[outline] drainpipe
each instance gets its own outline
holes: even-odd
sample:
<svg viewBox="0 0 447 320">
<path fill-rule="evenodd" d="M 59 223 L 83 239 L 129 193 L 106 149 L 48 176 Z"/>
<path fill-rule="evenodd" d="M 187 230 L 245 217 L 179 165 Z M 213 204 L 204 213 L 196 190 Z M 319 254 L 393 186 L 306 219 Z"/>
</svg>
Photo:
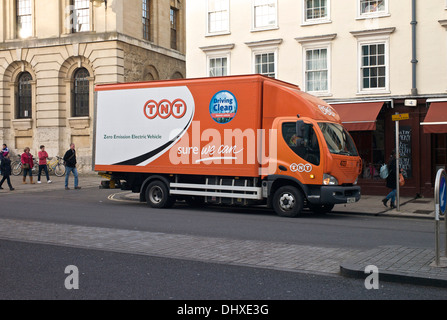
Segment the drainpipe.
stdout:
<svg viewBox="0 0 447 320">
<path fill-rule="evenodd" d="M 416 0 L 412 0 L 412 19 L 411 23 L 412 29 L 412 61 L 411 59 L 412 67 L 412 84 L 411 95 L 417 95 L 418 93 L 416 83 L 417 70 L 416 69 L 418 61 L 416 57 L 416 27 L 417 23 L 416 18 Z"/>
</svg>

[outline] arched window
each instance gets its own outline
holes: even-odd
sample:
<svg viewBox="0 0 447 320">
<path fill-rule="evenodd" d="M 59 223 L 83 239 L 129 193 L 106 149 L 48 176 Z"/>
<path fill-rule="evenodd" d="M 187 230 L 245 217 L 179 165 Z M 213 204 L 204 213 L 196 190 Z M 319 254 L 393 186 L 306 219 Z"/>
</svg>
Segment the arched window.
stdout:
<svg viewBox="0 0 447 320">
<path fill-rule="evenodd" d="M 74 74 L 74 86 L 72 95 L 73 99 L 73 117 L 78 117 L 89 116 L 89 95 L 90 91 L 89 84 L 89 79 L 90 75 L 86 68 L 79 68 Z"/>
<path fill-rule="evenodd" d="M 32 116 L 31 108 L 32 104 L 32 78 L 31 74 L 27 72 L 20 73 L 18 80 L 17 105 L 17 111 L 16 118 L 20 119 L 31 118 Z"/>
</svg>

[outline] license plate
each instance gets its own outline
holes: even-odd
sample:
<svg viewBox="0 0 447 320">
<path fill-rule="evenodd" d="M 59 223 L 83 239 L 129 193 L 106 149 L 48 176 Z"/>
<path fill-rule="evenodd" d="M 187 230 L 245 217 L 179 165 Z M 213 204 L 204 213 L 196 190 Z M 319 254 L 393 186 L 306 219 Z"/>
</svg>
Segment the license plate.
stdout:
<svg viewBox="0 0 447 320">
<path fill-rule="evenodd" d="M 356 202 L 356 198 L 354 197 L 350 197 L 348 198 L 347 199 L 347 203 L 355 203 Z"/>
</svg>

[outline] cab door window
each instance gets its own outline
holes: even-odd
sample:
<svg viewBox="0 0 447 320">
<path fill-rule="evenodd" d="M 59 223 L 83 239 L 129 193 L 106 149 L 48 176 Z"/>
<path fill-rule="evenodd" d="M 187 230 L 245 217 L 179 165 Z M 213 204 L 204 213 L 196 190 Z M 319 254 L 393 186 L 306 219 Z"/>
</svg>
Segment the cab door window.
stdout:
<svg viewBox="0 0 447 320">
<path fill-rule="evenodd" d="M 296 122 L 286 122 L 282 124 L 282 132 L 283 138 L 291 150 L 300 157 L 306 161 L 314 165 L 320 165 L 320 151 L 317 136 L 311 124 L 304 124 L 304 133 L 302 137 L 298 137 L 296 130 Z"/>
</svg>

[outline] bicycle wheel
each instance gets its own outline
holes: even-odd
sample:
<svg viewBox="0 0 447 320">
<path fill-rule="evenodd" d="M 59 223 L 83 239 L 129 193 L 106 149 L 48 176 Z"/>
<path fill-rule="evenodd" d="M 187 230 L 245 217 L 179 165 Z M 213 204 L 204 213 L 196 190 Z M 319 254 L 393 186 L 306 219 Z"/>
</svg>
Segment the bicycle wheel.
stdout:
<svg viewBox="0 0 447 320">
<path fill-rule="evenodd" d="M 65 175 L 65 173 L 66 169 L 64 165 L 59 163 L 60 164 L 57 164 L 54 168 L 54 172 L 57 177 L 61 177 Z"/>
<path fill-rule="evenodd" d="M 32 173 L 34 174 L 38 174 L 39 168 L 39 164 L 35 162 L 32 169 Z"/>
<path fill-rule="evenodd" d="M 11 166 L 12 170 L 12 174 L 15 176 L 19 176 L 22 172 L 22 166 L 21 162 L 17 161 L 15 161 Z"/>
</svg>

